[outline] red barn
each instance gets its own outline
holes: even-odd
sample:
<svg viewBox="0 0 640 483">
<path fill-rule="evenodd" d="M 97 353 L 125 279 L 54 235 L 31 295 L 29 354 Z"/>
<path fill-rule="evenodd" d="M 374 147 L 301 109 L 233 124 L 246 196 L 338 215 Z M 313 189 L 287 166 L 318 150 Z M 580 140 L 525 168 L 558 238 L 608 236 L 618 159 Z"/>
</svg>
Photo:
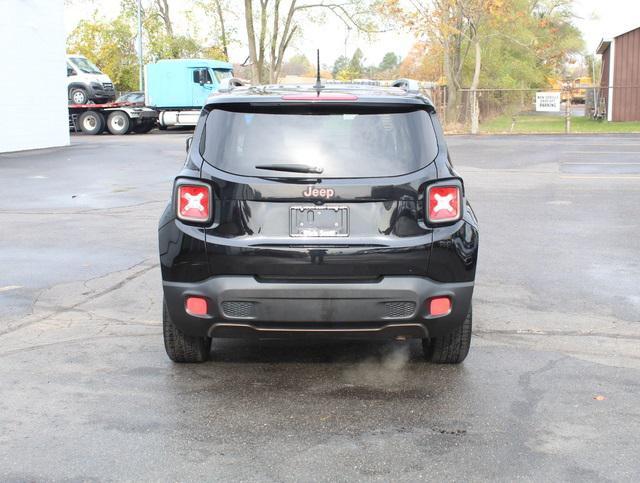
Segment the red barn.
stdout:
<svg viewBox="0 0 640 483">
<path fill-rule="evenodd" d="M 604 103 L 604 110 L 609 121 L 640 121 L 640 27 L 631 30 L 607 40 L 603 39 L 596 52 L 602 56 L 602 77 L 600 82 L 601 92 L 601 103 Z"/>
</svg>

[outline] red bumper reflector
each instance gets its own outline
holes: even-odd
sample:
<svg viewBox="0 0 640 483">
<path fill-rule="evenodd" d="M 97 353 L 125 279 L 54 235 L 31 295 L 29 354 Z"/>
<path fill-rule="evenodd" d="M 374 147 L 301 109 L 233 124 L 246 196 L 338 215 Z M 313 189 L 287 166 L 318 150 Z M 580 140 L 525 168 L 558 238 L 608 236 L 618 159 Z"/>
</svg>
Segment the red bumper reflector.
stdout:
<svg viewBox="0 0 640 483">
<path fill-rule="evenodd" d="M 185 305 L 186 307 L 186 311 L 192 315 L 206 315 L 208 311 L 207 302 L 205 298 L 199 297 L 187 297 Z"/>
<path fill-rule="evenodd" d="M 429 304 L 429 311 L 430 315 L 435 316 L 445 315 L 449 313 L 451 309 L 451 300 L 447 297 L 438 297 L 430 299 Z"/>
</svg>

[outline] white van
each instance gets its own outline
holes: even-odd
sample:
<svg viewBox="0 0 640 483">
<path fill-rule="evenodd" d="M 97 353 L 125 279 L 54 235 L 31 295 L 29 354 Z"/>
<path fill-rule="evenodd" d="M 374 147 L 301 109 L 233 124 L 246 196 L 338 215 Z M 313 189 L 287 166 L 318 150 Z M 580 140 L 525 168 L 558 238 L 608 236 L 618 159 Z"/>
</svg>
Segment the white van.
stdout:
<svg viewBox="0 0 640 483">
<path fill-rule="evenodd" d="M 92 101 L 95 103 L 103 103 L 115 100 L 115 92 L 113 84 L 110 78 L 99 70 L 100 69 L 82 55 L 67 54 L 67 66 L 68 98 L 71 104 L 86 104 Z"/>
</svg>

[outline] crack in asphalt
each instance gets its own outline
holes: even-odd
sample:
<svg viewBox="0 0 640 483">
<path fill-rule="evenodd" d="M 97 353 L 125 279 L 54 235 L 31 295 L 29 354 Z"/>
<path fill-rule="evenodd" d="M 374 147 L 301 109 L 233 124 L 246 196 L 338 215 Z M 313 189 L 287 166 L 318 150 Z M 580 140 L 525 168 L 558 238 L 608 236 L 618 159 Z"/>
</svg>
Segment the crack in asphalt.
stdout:
<svg viewBox="0 0 640 483">
<path fill-rule="evenodd" d="M 42 317 L 19 324 L 0 331 L 0 337 L 42 321 L 48 320 L 59 314 L 72 311 L 83 304 L 101 297 L 121 288 L 125 285 L 155 268 L 159 266 L 159 262 L 145 267 L 129 275 L 120 281 L 100 291 L 87 294 L 88 296 L 77 302 L 69 306 L 64 306 L 55 308 L 48 314 Z M 127 272 L 147 262 L 150 259 L 145 259 L 123 270 L 118 270 L 83 281 L 83 286 L 92 281 L 97 279 L 104 278 L 115 273 L 123 272 Z M 39 294 L 37 299 L 33 303 L 34 308 L 38 302 L 41 294 Z"/>
<path fill-rule="evenodd" d="M 152 336 L 157 337 L 159 333 L 155 332 L 149 333 L 138 333 L 116 334 L 95 335 L 86 337 L 81 337 L 66 339 L 34 345 L 21 348 L 13 349 L 0 353 L 0 358 L 3 357 L 18 353 L 22 353 L 26 351 L 32 351 L 61 344 L 66 344 L 78 342 L 84 342 L 89 340 L 128 337 L 147 337 Z"/>
<path fill-rule="evenodd" d="M 166 200 L 155 200 L 134 204 L 103 208 L 92 208 L 84 210 L 79 210 L 65 211 L 64 209 L 56 211 L 24 211 L 4 210 L 0 210 L 0 214 L 17 215 L 73 215 L 96 214 L 109 214 L 100 212 L 117 212 L 118 210 L 135 208 L 146 205 L 151 204 L 166 203 Z M 127 213 L 131 211 L 123 211 L 119 213 Z"/>
<path fill-rule="evenodd" d="M 520 303 L 518 302 L 503 300 L 496 300 L 489 297 L 483 297 L 479 295 L 474 295 L 473 301 L 477 303 L 496 306 L 497 305 L 513 308 L 519 310 L 526 309 L 524 310 L 542 314 L 549 314 L 549 311 L 542 308 L 537 307 L 529 300 Z M 596 318 L 609 322 L 620 321 L 627 323 L 638 323 L 637 319 L 621 317 L 612 317 L 602 314 L 598 314 L 592 313 L 591 315 Z M 563 315 L 581 317 L 583 314 L 576 312 L 563 312 Z M 482 289 L 491 289 L 494 285 L 484 285 Z"/>
<path fill-rule="evenodd" d="M 485 335 L 523 335 L 546 336 L 561 336 L 584 337 L 595 337 L 632 340 L 640 340 L 640 335 L 607 333 L 599 332 L 564 331 L 552 331 L 529 329 L 474 329 L 473 334 L 478 336 Z"/>
</svg>

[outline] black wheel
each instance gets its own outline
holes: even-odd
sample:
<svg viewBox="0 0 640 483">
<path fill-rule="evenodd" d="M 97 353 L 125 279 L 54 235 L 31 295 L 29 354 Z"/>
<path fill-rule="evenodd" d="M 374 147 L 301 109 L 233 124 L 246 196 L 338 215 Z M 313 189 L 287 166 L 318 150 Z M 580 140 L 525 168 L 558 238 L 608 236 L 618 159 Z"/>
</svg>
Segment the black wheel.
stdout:
<svg viewBox="0 0 640 483">
<path fill-rule="evenodd" d="M 462 325 L 451 332 L 441 337 L 422 340 L 424 353 L 426 359 L 434 363 L 451 364 L 455 364 L 463 362 L 468 354 L 470 346 L 472 331 L 472 310 L 471 307 Z"/>
<path fill-rule="evenodd" d="M 162 131 L 163 131 L 167 130 L 167 126 L 162 124 L 158 124 L 158 129 Z"/>
<path fill-rule="evenodd" d="M 204 362 L 208 360 L 211 346 L 211 339 L 207 337 L 198 337 L 188 336 L 178 329 L 171 320 L 165 301 L 163 299 L 163 331 L 165 348 L 167 354 L 172 361 L 180 363 L 189 363 Z"/>
<path fill-rule="evenodd" d="M 87 104 L 89 99 L 87 91 L 83 88 L 78 87 L 72 88 L 69 92 L 69 98 L 73 104 Z"/>
<path fill-rule="evenodd" d="M 99 134 L 103 131 L 105 124 L 104 116 L 100 112 L 94 111 L 85 111 L 79 116 L 78 120 L 78 124 L 82 132 L 86 134 Z"/>
<path fill-rule="evenodd" d="M 110 133 L 114 135 L 122 135 L 126 134 L 130 131 L 131 125 L 131 121 L 128 115 L 123 111 L 114 111 L 109 114 L 107 121 L 107 127 Z"/>
<path fill-rule="evenodd" d="M 142 123 L 137 125 L 133 128 L 133 132 L 141 134 L 150 132 L 154 127 L 154 123 L 152 122 L 144 122 Z"/>
</svg>

